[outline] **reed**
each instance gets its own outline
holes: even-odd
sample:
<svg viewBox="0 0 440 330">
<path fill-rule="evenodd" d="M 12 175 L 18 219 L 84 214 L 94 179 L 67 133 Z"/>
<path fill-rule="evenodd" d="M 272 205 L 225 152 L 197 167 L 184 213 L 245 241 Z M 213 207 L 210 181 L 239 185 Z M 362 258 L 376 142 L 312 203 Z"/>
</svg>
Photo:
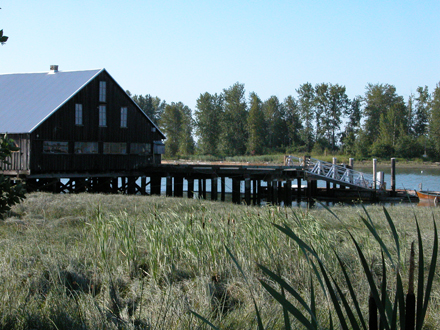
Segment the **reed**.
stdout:
<svg viewBox="0 0 440 330">
<path fill-rule="evenodd" d="M 285 329 L 287 317 L 293 329 L 301 329 L 302 325 L 265 289 L 260 280 L 270 286 L 302 312 L 306 311 L 288 290 L 284 288 L 259 265 L 263 265 L 297 291 L 315 314 L 316 324 L 329 328 L 331 314 L 336 325 L 336 310 L 322 289 L 319 280 L 313 279 L 313 296 L 310 276 L 315 276 L 311 262 L 314 256 L 277 228 L 288 228 L 300 239 L 313 247 L 330 277 L 342 290 L 336 297 L 351 296 L 340 263 L 344 265 L 358 299 L 361 315 L 367 315 L 369 294 L 367 279 L 362 277 L 364 271 L 349 231 L 364 253 L 369 266 L 379 280 L 383 270 L 380 245 L 373 234 L 366 229 L 362 217 L 369 221 L 362 207 L 333 207 L 331 213 L 323 208 L 310 210 L 274 207 L 252 207 L 215 202 L 174 198 L 94 194 L 60 195 L 33 193 L 23 203 L 14 206 L 0 226 L 0 328 L 5 329 L 179 329 L 206 328 L 210 326 L 188 311 L 193 310 L 220 329 L 266 328 Z M 389 216 L 394 220 L 400 243 L 400 264 L 387 218 L 381 207 L 365 207 L 378 233 L 399 269 L 404 289 L 408 287 L 410 245 L 421 235 L 425 255 L 432 255 L 434 238 L 432 218 L 438 219 L 439 209 L 413 209 L 407 206 L 396 206 L 388 209 Z M 432 282 L 431 295 L 425 318 L 425 327 L 438 328 L 440 324 L 439 307 L 439 280 L 437 275 Z M 387 275 L 395 271 L 388 256 L 384 253 Z M 413 211 L 419 220 L 420 234 L 408 215 Z M 326 288 L 319 264 L 315 258 L 314 263 Z M 423 259 L 426 276 L 431 261 Z M 389 278 L 386 285 L 391 289 L 395 283 Z M 414 264 L 421 264 L 417 251 Z M 256 317 L 256 305 L 260 314 L 260 322 Z M 338 251 L 339 260 L 332 251 Z"/>
</svg>

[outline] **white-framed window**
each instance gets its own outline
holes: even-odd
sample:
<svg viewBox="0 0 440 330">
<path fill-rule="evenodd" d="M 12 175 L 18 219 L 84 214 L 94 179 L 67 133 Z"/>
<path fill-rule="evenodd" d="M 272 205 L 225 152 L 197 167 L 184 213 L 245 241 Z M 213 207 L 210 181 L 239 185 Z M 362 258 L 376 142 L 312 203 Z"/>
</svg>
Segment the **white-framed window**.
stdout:
<svg viewBox="0 0 440 330">
<path fill-rule="evenodd" d="M 99 101 L 102 102 L 106 102 L 106 81 L 100 81 L 99 84 Z"/>
<path fill-rule="evenodd" d="M 127 128 L 127 114 L 128 112 L 127 107 L 121 107 L 121 116 L 120 127 L 123 128 Z"/>
<path fill-rule="evenodd" d="M 99 126 L 101 127 L 105 127 L 107 123 L 106 122 L 106 106 L 104 105 L 100 105 L 99 108 Z"/>
<path fill-rule="evenodd" d="M 75 125 L 81 126 L 82 124 L 83 126 L 83 111 L 82 104 L 75 104 Z"/>
</svg>

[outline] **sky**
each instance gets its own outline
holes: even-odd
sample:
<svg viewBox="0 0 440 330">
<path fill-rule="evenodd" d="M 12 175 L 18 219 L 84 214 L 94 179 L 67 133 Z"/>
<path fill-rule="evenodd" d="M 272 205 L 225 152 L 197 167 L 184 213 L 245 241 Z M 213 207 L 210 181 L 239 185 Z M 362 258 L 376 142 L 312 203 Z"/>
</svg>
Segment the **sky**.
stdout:
<svg viewBox="0 0 440 330">
<path fill-rule="evenodd" d="M 103 0 L 0 0 L 0 28 L 9 39 L 0 49 L 0 73 L 45 72 L 54 64 L 62 71 L 83 70 L 105 68 L 122 87 L 134 94 L 157 96 L 168 103 L 181 101 L 195 111 L 197 98 L 203 93 L 220 93 L 237 82 L 245 85 L 246 97 L 253 91 L 264 101 L 274 94 L 282 101 L 289 95 L 297 96 L 296 90 L 302 84 L 332 83 L 345 86 L 350 98 L 364 94 L 367 83 L 395 85 L 398 94 L 406 98 L 420 86 L 427 86 L 431 92 L 440 81 L 440 0 L 413 1 L 371 0 L 263 0 L 244 1 L 238 0 L 164 0 L 152 1 L 130 0 L 123 1 Z"/>
</svg>

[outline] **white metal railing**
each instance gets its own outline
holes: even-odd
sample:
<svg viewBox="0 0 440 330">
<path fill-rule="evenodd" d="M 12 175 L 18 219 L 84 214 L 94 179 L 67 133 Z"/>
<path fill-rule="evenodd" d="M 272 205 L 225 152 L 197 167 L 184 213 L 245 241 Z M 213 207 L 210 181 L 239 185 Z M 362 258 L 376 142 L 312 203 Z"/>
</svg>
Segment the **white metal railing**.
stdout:
<svg viewBox="0 0 440 330">
<path fill-rule="evenodd" d="M 380 181 L 376 179 L 376 187 L 374 187 L 374 180 L 373 175 L 370 175 L 347 168 L 342 165 L 338 165 L 307 157 L 305 159 L 307 164 L 304 164 L 304 158 L 292 156 L 286 156 L 285 166 L 293 166 L 296 164 L 303 167 L 305 171 L 314 175 L 322 177 L 323 179 L 327 178 L 336 181 L 341 184 L 348 184 L 369 189 L 382 189 L 383 187 Z"/>
</svg>

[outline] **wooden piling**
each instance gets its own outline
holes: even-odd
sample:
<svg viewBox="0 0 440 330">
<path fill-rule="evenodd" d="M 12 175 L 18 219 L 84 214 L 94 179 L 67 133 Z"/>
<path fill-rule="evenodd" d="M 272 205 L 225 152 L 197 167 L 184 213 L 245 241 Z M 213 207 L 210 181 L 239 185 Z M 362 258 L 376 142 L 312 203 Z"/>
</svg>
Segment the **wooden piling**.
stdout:
<svg viewBox="0 0 440 330">
<path fill-rule="evenodd" d="M 187 197 L 191 199 L 195 198 L 194 197 L 194 178 L 190 177 L 188 178 L 187 179 L 188 188 L 187 191 Z"/>
<path fill-rule="evenodd" d="M 218 177 L 216 176 L 211 179 L 211 200 L 216 201 L 217 201 L 218 197 Z"/>
<path fill-rule="evenodd" d="M 203 183 L 201 178 L 198 178 L 198 199 L 202 199 L 203 197 Z"/>
<path fill-rule="evenodd" d="M 225 201 L 225 177 L 221 177 L 221 201 Z"/>
<path fill-rule="evenodd" d="M 396 195 L 396 165 L 395 158 L 391 158 L 391 197 L 395 197 Z"/>
<path fill-rule="evenodd" d="M 203 178 L 202 181 L 202 195 L 204 200 L 206 200 L 207 196 L 207 189 L 206 182 L 206 178 Z"/>
<path fill-rule="evenodd" d="M 267 182 L 266 199 L 267 203 L 269 204 L 273 203 L 273 193 L 272 180 L 268 180 L 265 182 Z"/>
<path fill-rule="evenodd" d="M 168 175 L 166 178 L 166 196 L 168 197 L 172 197 L 173 195 L 173 190 L 172 192 L 173 188 L 172 185 L 173 179 L 172 177 Z"/>
<path fill-rule="evenodd" d="M 257 180 L 256 198 L 256 204 L 259 205 L 261 204 L 261 180 Z"/>
<path fill-rule="evenodd" d="M 250 178 L 247 178 L 244 180 L 245 184 L 245 201 L 246 205 L 251 205 L 251 182 Z"/>
<path fill-rule="evenodd" d="M 174 176 L 174 197 L 183 197 L 183 176 L 178 175 L 180 176 Z"/>
<path fill-rule="evenodd" d="M 150 194 L 153 195 L 160 195 L 161 193 L 161 176 L 157 176 L 155 175 L 150 177 Z"/>
<path fill-rule="evenodd" d="M 238 178 L 233 178 L 232 181 L 232 202 L 236 204 L 240 204 L 241 203 L 240 185 L 240 179 Z"/>
<path fill-rule="evenodd" d="M 284 204 L 287 206 L 291 206 L 292 204 L 292 181 L 288 179 L 285 184 L 284 186 L 285 194 L 285 199 Z"/>
</svg>

